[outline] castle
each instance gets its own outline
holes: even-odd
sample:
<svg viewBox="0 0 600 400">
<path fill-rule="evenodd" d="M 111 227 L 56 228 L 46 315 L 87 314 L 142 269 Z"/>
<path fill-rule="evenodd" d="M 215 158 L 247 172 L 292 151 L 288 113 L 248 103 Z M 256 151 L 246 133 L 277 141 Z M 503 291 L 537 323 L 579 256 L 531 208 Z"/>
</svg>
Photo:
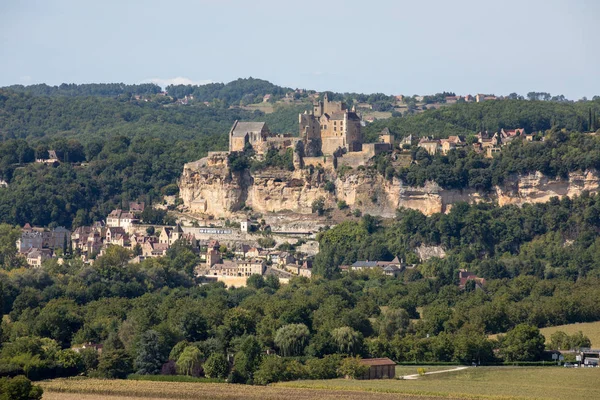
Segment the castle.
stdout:
<svg viewBox="0 0 600 400">
<path fill-rule="evenodd" d="M 311 113 L 306 112 L 299 115 L 299 119 L 300 137 L 304 144 L 308 154 L 312 156 L 322 155 L 331 155 L 335 153 L 340 149 L 344 152 L 360 152 L 362 148 L 361 117 L 353 110 L 348 110 L 346 104 L 340 101 L 329 101 L 326 93 L 322 101 L 315 102 Z"/>
<path fill-rule="evenodd" d="M 321 166 L 335 169 L 339 165 L 347 165 L 353 167 L 364 165 L 374 156 L 383 152 L 391 151 L 394 147 L 393 135 L 386 129 L 382 131 L 377 142 L 373 143 L 364 143 L 361 130 L 362 124 L 361 118 L 354 109 L 349 110 L 344 102 L 338 101 L 329 101 L 326 93 L 323 100 L 314 102 L 312 111 L 299 114 L 299 137 L 271 133 L 265 122 L 253 122 L 235 121 L 229 133 L 229 153 L 236 152 L 242 152 L 250 145 L 257 155 L 265 155 L 269 149 L 284 150 L 290 148 L 294 148 L 294 165 L 301 168 L 309 166 Z M 220 162 L 224 155 L 211 152 L 209 164 Z"/>
</svg>

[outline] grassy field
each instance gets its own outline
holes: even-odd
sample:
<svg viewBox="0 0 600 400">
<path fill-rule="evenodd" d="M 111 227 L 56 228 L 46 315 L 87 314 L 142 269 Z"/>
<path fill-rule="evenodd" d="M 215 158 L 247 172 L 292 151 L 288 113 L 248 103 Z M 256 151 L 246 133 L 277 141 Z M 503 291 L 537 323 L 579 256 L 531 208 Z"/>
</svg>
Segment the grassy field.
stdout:
<svg viewBox="0 0 600 400">
<path fill-rule="evenodd" d="M 324 381 L 303 381 L 280 383 L 275 387 L 314 388 L 333 390 L 357 390 L 386 393 L 395 393 L 403 395 L 416 395 L 471 399 L 600 399 L 600 368 L 590 368 L 574 369 L 558 368 L 478 367 L 460 371 L 426 376 L 415 380 L 388 380 L 356 381 L 339 379 Z"/>
<path fill-rule="evenodd" d="M 351 390 L 290 388 L 290 387 L 236 385 L 219 383 L 187 383 L 115 380 L 81 379 L 57 379 L 38 383 L 44 388 L 43 400 L 134 400 L 179 399 L 228 400 L 237 399 L 260 400 L 278 400 L 283 399 L 306 400 L 403 400 L 433 400 L 439 397 L 356 391 Z"/>
<path fill-rule="evenodd" d="M 590 338 L 593 348 L 597 348 L 600 347 L 600 320 L 595 322 L 585 323 L 578 323 L 544 328 L 540 329 L 541 333 L 545 336 L 547 341 L 549 341 L 551 334 L 557 331 L 562 331 L 570 335 L 582 331 L 584 335 Z"/>
<path fill-rule="evenodd" d="M 590 338 L 593 348 L 597 348 L 600 347 L 600 320 L 595 322 L 583 323 L 577 323 L 558 326 L 542 328 L 541 327 L 540 332 L 545 336 L 547 344 L 550 340 L 550 336 L 557 331 L 562 331 L 570 335 L 582 331 L 584 335 Z M 488 336 L 494 339 L 499 335 L 496 334 Z"/>
<path fill-rule="evenodd" d="M 320 381 L 299 381 L 280 383 L 265 387 L 214 383 L 192 383 L 86 379 L 82 378 L 62 379 L 40 382 L 44 390 L 43 400 L 80 400 L 195 399 L 246 399 L 266 400 L 277 399 L 324 400 L 343 399 L 347 400 L 430 399 L 503 399 L 600 399 L 600 368 L 588 368 L 574 369 L 558 368 L 478 367 L 459 371 L 425 376 L 415 380 L 382 380 L 360 381 L 339 379 Z M 413 373 L 412 367 L 399 367 L 403 375 Z M 429 371 L 445 369 L 441 367 L 424 367 Z"/>
</svg>

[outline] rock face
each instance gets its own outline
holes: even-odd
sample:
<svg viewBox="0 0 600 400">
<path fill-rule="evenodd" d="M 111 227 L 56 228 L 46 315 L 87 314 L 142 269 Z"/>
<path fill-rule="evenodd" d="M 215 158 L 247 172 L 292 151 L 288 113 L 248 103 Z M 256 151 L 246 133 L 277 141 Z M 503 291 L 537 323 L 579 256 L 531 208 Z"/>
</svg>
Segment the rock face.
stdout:
<svg viewBox="0 0 600 400">
<path fill-rule="evenodd" d="M 396 209 L 402 207 L 419 210 L 427 215 L 439 212 L 447 212 L 455 202 L 495 202 L 499 205 L 547 202 L 551 197 L 576 196 L 584 191 L 597 192 L 600 186 L 600 179 L 596 171 L 571 173 L 568 179 L 551 179 L 539 173 L 522 176 L 515 176 L 484 194 L 470 189 L 460 190 L 445 190 L 435 183 L 429 181 L 424 187 L 411 187 L 396 179 L 390 182 L 374 172 L 366 170 L 356 170 L 342 176 L 319 169 L 305 169 L 292 171 L 268 170 L 251 173 L 247 171 L 231 173 L 226 165 L 213 165 L 204 159 L 193 163 L 186 164 L 179 182 L 180 194 L 187 209 L 192 212 L 208 214 L 218 217 L 228 217 L 246 206 L 251 207 L 256 212 L 266 213 L 288 211 L 303 214 L 311 214 L 313 200 L 323 197 L 326 207 L 336 207 L 336 201 L 343 200 L 352 208 L 359 209 L 364 213 L 386 217 L 394 216 Z"/>
</svg>

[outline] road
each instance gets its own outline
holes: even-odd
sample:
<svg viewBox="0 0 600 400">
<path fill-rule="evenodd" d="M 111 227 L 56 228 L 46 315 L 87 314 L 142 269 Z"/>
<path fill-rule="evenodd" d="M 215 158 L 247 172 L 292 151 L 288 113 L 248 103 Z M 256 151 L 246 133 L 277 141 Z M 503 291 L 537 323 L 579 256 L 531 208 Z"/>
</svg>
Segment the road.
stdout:
<svg viewBox="0 0 600 400">
<path fill-rule="evenodd" d="M 430 372 L 426 372 L 424 375 L 436 374 L 443 373 L 458 371 L 460 371 L 469 368 L 468 366 L 460 366 L 462 367 L 457 367 L 452 369 L 446 370 L 434 371 Z M 414 380 L 414 379 L 418 379 L 418 378 L 423 375 L 416 374 L 412 374 L 414 375 L 408 375 L 402 376 L 403 379 Z"/>
</svg>

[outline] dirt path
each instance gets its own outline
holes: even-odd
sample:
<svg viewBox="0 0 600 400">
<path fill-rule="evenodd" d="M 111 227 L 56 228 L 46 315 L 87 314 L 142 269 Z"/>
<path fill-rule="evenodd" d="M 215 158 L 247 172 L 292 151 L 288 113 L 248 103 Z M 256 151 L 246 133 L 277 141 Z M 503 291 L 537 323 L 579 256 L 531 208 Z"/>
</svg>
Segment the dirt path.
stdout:
<svg viewBox="0 0 600 400">
<path fill-rule="evenodd" d="M 470 368 L 466 366 L 460 366 L 462 367 L 457 367 L 452 369 L 428 372 L 424 373 L 424 375 L 436 374 L 443 373 L 458 371 L 464 370 L 468 368 Z M 411 374 L 413 375 L 407 375 L 401 377 L 404 379 L 413 380 L 418 379 L 418 378 L 423 375 L 415 374 Z"/>
</svg>

